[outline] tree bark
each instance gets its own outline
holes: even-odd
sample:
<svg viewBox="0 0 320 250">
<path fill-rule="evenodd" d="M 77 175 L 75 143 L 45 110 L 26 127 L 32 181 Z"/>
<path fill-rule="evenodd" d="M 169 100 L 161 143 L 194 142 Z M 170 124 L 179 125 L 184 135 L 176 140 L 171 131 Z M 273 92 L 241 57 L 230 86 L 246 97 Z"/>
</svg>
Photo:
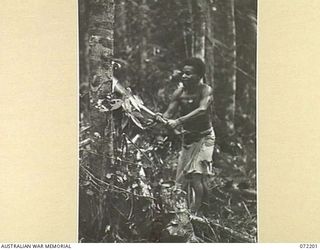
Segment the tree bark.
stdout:
<svg viewBox="0 0 320 250">
<path fill-rule="evenodd" d="M 102 160 L 93 159 L 89 162 L 90 166 L 101 180 L 105 179 L 106 173 L 111 169 L 113 162 L 109 159 L 113 159 L 113 135 L 114 127 L 111 113 L 101 113 L 96 107 L 99 101 L 105 100 L 112 93 L 112 67 L 111 60 L 113 53 L 113 34 L 114 12 L 114 4 L 113 0 L 89 0 L 88 3 L 89 18 L 88 23 L 89 47 L 89 63 L 90 105 L 90 119 L 92 128 L 91 131 L 91 137 L 98 137 L 95 141 L 95 145 L 93 145 L 102 156 Z M 97 216 L 97 228 L 98 232 L 102 232 L 104 229 L 104 224 L 106 208 L 105 199 L 103 195 L 103 190 L 101 190 L 99 200 Z"/>
</svg>

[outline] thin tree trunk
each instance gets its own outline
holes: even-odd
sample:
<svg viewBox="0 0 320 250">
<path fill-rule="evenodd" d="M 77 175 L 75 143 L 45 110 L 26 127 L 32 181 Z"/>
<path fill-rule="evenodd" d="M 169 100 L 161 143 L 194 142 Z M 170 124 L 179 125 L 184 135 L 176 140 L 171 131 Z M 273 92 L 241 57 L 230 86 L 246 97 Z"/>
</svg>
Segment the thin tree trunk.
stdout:
<svg viewBox="0 0 320 250">
<path fill-rule="evenodd" d="M 126 48 L 128 43 L 127 42 L 127 38 L 126 34 L 127 32 L 127 28 L 126 21 L 127 23 L 126 16 L 126 1 L 124 0 L 120 0 L 119 9 L 118 20 L 121 34 L 124 34 L 122 38 L 123 48 Z"/>
<path fill-rule="evenodd" d="M 209 84 L 214 88 L 214 36 L 214 30 L 213 25 L 214 21 L 213 16 L 214 18 L 213 7 L 209 4 L 211 3 L 207 3 L 205 10 L 205 18 L 206 22 L 205 33 L 205 52 L 206 72 L 206 82 Z"/>
<path fill-rule="evenodd" d="M 215 73 L 214 71 L 216 82 L 215 91 L 216 109 L 219 119 L 221 123 L 219 127 L 225 128 L 218 133 L 226 135 L 235 133 L 234 121 L 236 105 L 236 51 L 236 34 L 235 25 L 234 4 L 234 0 L 216 0 L 216 11 L 214 17 L 215 22 L 214 23 L 215 34 L 214 38 L 215 68 Z"/>
<path fill-rule="evenodd" d="M 189 20 L 190 28 L 189 32 L 190 31 L 188 35 L 189 35 L 190 46 L 190 50 L 188 54 L 190 56 L 194 56 L 194 29 L 193 25 L 194 21 L 193 16 L 193 5 L 192 1 L 194 0 L 187 0 L 188 8 Z"/>
<path fill-rule="evenodd" d="M 193 19 L 197 21 L 194 22 L 194 50 L 194 56 L 200 58 L 204 61 L 205 61 L 205 45 L 206 25 L 205 13 L 206 9 L 206 0 L 201 0 L 196 2 L 195 1 L 195 6 L 196 10 L 193 11 L 195 17 L 197 17 Z"/>
<path fill-rule="evenodd" d="M 245 127 L 244 133 L 245 132 L 251 129 L 250 128 L 255 122 L 255 90 L 256 92 L 255 83 L 255 72 L 256 52 L 254 49 L 256 46 L 256 16 L 253 14 L 257 12 L 255 8 L 256 2 L 252 0 L 245 4 L 235 1 L 236 34 L 237 42 L 240 46 L 237 46 L 237 71 L 236 112 L 235 127 Z M 251 125 L 246 125 L 242 124 L 245 122 L 253 124 Z"/>
<path fill-rule="evenodd" d="M 230 89 L 230 102 L 228 108 L 227 106 L 227 110 L 229 110 L 228 116 L 229 116 L 227 120 L 228 122 L 228 126 L 232 132 L 233 130 L 234 132 L 234 121 L 236 106 L 236 36 L 235 15 L 235 5 L 234 0 L 229 0 L 230 15 L 228 15 L 229 37 L 228 36 L 230 43 L 229 64 L 230 64 L 229 68 L 230 70 L 228 76 L 228 82 Z"/>
<path fill-rule="evenodd" d="M 141 80 L 144 81 L 146 77 L 146 61 L 148 57 L 147 50 L 147 41 L 149 34 L 149 30 L 147 20 L 147 15 L 146 10 L 147 4 L 147 0 L 142 0 L 141 3 L 140 13 L 141 17 L 141 35 L 140 54 L 140 60 L 141 76 Z"/>
</svg>

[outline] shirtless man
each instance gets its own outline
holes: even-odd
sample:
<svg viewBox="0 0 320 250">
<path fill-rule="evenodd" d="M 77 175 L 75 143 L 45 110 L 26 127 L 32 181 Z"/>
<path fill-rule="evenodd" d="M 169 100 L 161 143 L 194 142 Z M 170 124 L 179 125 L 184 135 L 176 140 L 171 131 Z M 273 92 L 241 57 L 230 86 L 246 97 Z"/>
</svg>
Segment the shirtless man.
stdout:
<svg viewBox="0 0 320 250">
<path fill-rule="evenodd" d="M 193 213 L 198 213 L 201 205 L 207 201 L 208 194 L 207 179 L 212 170 L 212 157 L 215 141 L 215 137 L 211 119 L 211 104 L 213 99 L 212 94 L 212 89 L 209 85 L 202 83 L 201 79 L 205 76 L 205 65 L 201 59 L 197 58 L 190 58 L 185 61 L 182 73 L 182 79 L 183 87 L 179 87 L 174 93 L 170 104 L 167 110 L 162 116 L 168 120 L 167 125 L 173 129 L 181 125 L 186 132 L 184 134 L 181 153 L 179 159 L 176 176 L 176 186 L 185 188 L 188 182 L 195 193 L 194 199 L 189 207 Z M 180 117 L 176 119 L 171 119 L 178 110 L 180 110 Z"/>
</svg>

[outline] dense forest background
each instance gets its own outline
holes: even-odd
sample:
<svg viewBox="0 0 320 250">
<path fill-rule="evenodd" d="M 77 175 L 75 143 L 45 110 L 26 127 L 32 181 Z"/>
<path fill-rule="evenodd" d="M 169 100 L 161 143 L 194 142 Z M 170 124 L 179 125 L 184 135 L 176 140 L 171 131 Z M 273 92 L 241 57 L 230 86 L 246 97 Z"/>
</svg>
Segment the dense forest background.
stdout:
<svg viewBox="0 0 320 250">
<path fill-rule="evenodd" d="M 257 2 L 253 0 L 93 0 L 79 0 L 79 50 L 80 72 L 80 139 L 79 242 L 255 242 L 257 234 L 256 179 L 256 60 Z M 145 106 L 156 112 L 165 111 L 172 93 L 179 83 L 172 78 L 173 71 L 180 69 L 182 61 L 191 56 L 201 57 L 206 63 L 206 82 L 214 88 L 213 124 L 218 139 L 214 154 L 214 176 L 210 181 L 210 204 L 207 218 L 190 217 L 186 207 L 184 193 L 174 193 L 172 188 L 180 143 L 180 138 L 161 125 L 152 123 L 151 117 L 144 113 L 137 104 L 142 99 Z"/>
</svg>

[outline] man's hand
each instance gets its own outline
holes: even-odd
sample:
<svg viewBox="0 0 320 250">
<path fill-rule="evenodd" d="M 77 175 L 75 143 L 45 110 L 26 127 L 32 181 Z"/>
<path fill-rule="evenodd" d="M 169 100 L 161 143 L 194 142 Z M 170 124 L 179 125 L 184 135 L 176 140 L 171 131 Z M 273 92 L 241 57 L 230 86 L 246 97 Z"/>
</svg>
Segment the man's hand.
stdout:
<svg viewBox="0 0 320 250">
<path fill-rule="evenodd" d="M 179 119 L 174 119 L 176 120 L 170 119 L 169 119 L 167 124 L 170 128 L 174 129 L 178 126 L 182 124 L 181 123 Z"/>
<path fill-rule="evenodd" d="M 157 122 L 163 123 L 166 124 L 167 122 L 167 121 L 163 116 L 163 114 L 159 113 L 158 112 L 154 118 Z"/>
<path fill-rule="evenodd" d="M 172 75 L 170 76 L 170 80 L 174 82 L 180 82 L 181 80 L 182 72 L 179 70 L 174 70 Z"/>
</svg>

